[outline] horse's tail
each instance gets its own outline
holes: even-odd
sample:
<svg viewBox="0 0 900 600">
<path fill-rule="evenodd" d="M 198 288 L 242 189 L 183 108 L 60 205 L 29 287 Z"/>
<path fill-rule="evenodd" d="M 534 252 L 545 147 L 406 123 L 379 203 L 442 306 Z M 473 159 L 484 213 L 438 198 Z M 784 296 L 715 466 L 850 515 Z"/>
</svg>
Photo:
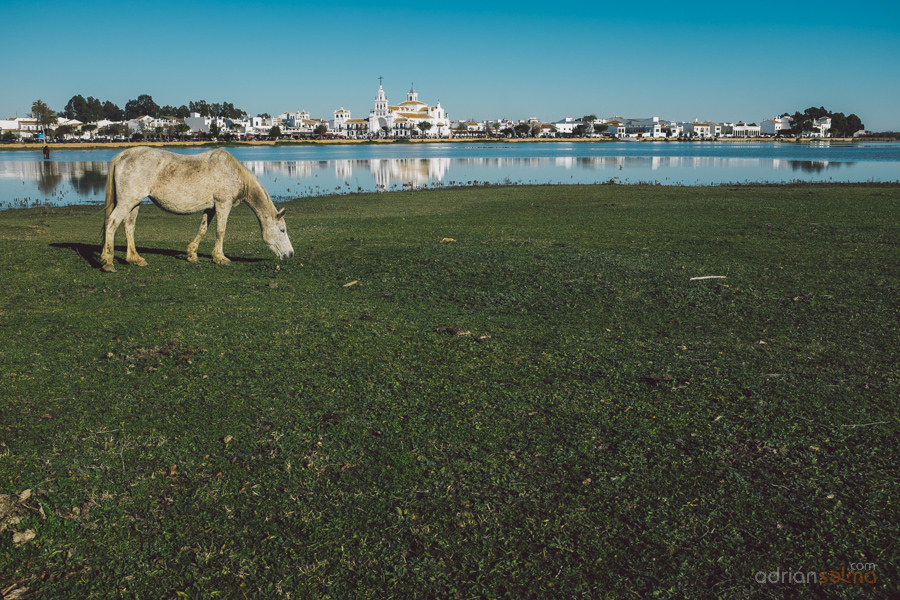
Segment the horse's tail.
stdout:
<svg viewBox="0 0 900 600">
<path fill-rule="evenodd" d="M 101 234 L 101 244 L 105 237 L 106 227 L 110 217 L 116 205 L 115 170 L 116 165 L 121 156 L 121 153 L 113 157 L 109 167 L 106 185 L 105 212 L 103 227 Z"/>
</svg>

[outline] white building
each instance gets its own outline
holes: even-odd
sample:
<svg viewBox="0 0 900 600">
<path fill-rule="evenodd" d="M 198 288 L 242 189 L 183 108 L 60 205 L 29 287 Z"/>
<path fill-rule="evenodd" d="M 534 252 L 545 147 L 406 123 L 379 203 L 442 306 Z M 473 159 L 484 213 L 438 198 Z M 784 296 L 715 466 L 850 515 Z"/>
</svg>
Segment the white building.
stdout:
<svg viewBox="0 0 900 600">
<path fill-rule="evenodd" d="M 41 130 L 41 126 L 35 118 L 21 118 L 17 117 L 12 119 L 0 120 L 0 134 L 5 133 L 12 133 L 19 136 L 22 140 L 38 136 Z"/>
<path fill-rule="evenodd" d="M 717 126 L 720 132 L 720 127 L 718 124 L 705 122 L 701 122 L 695 119 L 695 121 L 691 123 L 682 123 L 683 136 L 707 139 L 714 137 Z"/>
<path fill-rule="evenodd" d="M 609 119 L 604 119 L 598 122 L 607 125 L 606 133 L 619 138 L 662 138 L 676 136 L 681 132 L 681 128 L 675 123 L 667 123 L 658 117 L 632 119 L 620 117 L 613 117 Z"/>
<path fill-rule="evenodd" d="M 722 133 L 726 137 L 745 138 L 760 137 L 761 133 L 760 126 L 755 124 L 747 124 L 743 122 L 732 123 L 727 122 L 723 124 Z"/>
<path fill-rule="evenodd" d="M 412 87 L 407 94 L 407 100 L 395 106 L 389 105 L 381 82 L 375 101 L 375 107 L 371 109 L 368 121 L 368 130 L 371 135 L 377 137 L 411 137 L 417 135 L 424 135 L 428 137 L 451 137 L 450 119 L 439 102 L 433 107 L 419 101 L 417 92 Z M 424 131 L 418 126 L 423 123 L 430 124 L 431 128 Z"/>
<path fill-rule="evenodd" d="M 556 129 L 558 135 L 571 135 L 574 133 L 574 129 L 579 126 L 584 125 L 584 123 L 571 117 L 566 117 L 563 119 L 550 124 Z"/>
<path fill-rule="evenodd" d="M 205 117 L 196 112 L 192 112 L 189 117 L 184 119 L 184 123 L 190 127 L 192 132 L 196 132 L 209 133 L 211 125 L 214 123 L 218 126 L 221 131 L 228 127 L 226 120 L 220 117 Z"/>
<path fill-rule="evenodd" d="M 830 137 L 830 132 L 832 121 L 831 117 L 824 117 L 814 120 L 808 131 L 804 132 L 804 134 L 812 137 Z"/>
<path fill-rule="evenodd" d="M 788 133 L 792 126 L 792 120 L 788 117 L 777 117 L 773 119 L 764 120 L 760 125 L 761 134 L 766 135 L 783 135 Z"/>
<path fill-rule="evenodd" d="M 368 137 L 369 131 L 369 119 L 353 119 L 350 111 L 342 107 L 334 112 L 334 118 L 329 129 L 335 134 L 349 138 L 358 139 Z"/>
</svg>

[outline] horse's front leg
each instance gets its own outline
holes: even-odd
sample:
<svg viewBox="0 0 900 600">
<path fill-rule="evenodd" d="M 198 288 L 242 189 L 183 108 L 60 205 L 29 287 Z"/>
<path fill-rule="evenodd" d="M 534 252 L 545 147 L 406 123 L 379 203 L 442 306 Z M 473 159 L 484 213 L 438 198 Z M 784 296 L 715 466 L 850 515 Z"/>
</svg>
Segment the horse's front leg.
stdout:
<svg viewBox="0 0 900 600">
<path fill-rule="evenodd" d="M 213 261 L 219 265 L 229 264 L 230 260 L 224 255 L 223 248 L 224 239 L 227 221 L 231 208 L 231 204 L 221 204 L 216 209 L 216 239 L 212 255 Z"/>
<path fill-rule="evenodd" d="M 130 264 L 138 266 L 148 266 L 147 261 L 140 256 L 136 250 L 134 238 L 134 232 L 140 204 L 137 204 L 128 214 L 125 219 L 124 224 L 126 235 L 127 246 L 126 261 Z"/>
<path fill-rule="evenodd" d="M 187 248 L 187 259 L 189 262 L 193 262 L 197 261 L 197 252 L 200 242 L 207 230 L 208 226 L 216 212 L 214 207 L 203 212 L 203 214 L 197 235 Z"/>
</svg>

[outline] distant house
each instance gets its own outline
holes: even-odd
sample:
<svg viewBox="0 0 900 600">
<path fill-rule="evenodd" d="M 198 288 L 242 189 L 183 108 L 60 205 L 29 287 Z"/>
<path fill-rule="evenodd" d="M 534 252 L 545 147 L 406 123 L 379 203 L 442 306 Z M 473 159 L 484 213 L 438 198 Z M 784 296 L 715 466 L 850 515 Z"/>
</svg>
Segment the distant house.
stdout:
<svg viewBox="0 0 900 600">
<path fill-rule="evenodd" d="M 638 139 L 643 138 L 663 138 L 677 135 L 678 127 L 676 123 L 668 123 L 659 117 L 641 118 L 627 118 L 617 116 L 599 121 L 596 123 L 608 125 L 605 134 L 620 138 Z"/>
<path fill-rule="evenodd" d="M 551 123 L 550 125 L 555 128 L 558 135 L 572 135 L 576 127 L 585 125 L 584 123 L 571 117 L 565 117 L 564 119 Z"/>
<path fill-rule="evenodd" d="M 722 134 L 727 137 L 745 138 L 760 137 L 760 127 L 755 124 L 747 124 L 743 122 L 736 123 L 723 123 Z"/>
<path fill-rule="evenodd" d="M 209 133 L 212 124 L 214 123 L 221 129 L 228 127 L 226 120 L 220 117 L 205 117 L 196 112 L 192 112 L 189 117 L 184 119 L 184 123 L 190 127 L 192 132 L 196 132 Z"/>
<path fill-rule="evenodd" d="M 832 119 L 829 117 L 823 117 L 813 121 L 808 131 L 804 131 L 804 135 L 811 137 L 830 137 L 830 132 L 832 123 Z"/>
<path fill-rule="evenodd" d="M 719 127 L 718 124 L 705 122 L 700 122 L 697 120 L 691 123 L 683 123 L 683 129 L 684 135 L 688 137 L 693 137 L 706 139 L 714 137 L 715 128 Z"/>
<path fill-rule="evenodd" d="M 0 120 L 0 133 L 12 133 L 19 136 L 22 139 L 27 139 L 38 136 L 41 130 L 41 126 L 36 119 L 30 117 L 15 118 L 4 120 Z"/>
<path fill-rule="evenodd" d="M 369 120 L 357 118 L 353 119 L 350 110 L 341 109 L 334 111 L 334 118 L 330 125 L 329 130 L 338 135 L 343 135 L 349 138 L 359 139 L 368 137 L 369 131 Z"/>
<path fill-rule="evenodd" d="M 760 125 L 760 131 L 762 135 L 776 136 L 788 134 L 792 126 L 792 120 L 788 117 L 775 117 L 777 118 L 764 120 Z"/>
</svg>

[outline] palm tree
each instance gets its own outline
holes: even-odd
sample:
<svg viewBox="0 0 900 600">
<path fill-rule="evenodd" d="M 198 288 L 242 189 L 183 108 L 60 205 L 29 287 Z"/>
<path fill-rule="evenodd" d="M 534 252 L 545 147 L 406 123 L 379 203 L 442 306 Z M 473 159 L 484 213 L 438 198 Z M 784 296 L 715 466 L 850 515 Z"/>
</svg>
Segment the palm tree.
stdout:
<svg viewBox="0 0 900 600">
<path fill-rule="evenodd" d="M 184 139 L 184 134 L 191 131 L 190 126 L 184 123 L 180 123 L 175 126 L 175 131 L 181 134 L 182 142 Z"/>
<path fill-rule="evenodd" d="M 46 128 L 58 122 L 58 118 L 55 113 L 46 103 L 39 99 L 32 104 L 32 115 L 41 127 L 42 133 L 46 139 Z"/>
</svg>

